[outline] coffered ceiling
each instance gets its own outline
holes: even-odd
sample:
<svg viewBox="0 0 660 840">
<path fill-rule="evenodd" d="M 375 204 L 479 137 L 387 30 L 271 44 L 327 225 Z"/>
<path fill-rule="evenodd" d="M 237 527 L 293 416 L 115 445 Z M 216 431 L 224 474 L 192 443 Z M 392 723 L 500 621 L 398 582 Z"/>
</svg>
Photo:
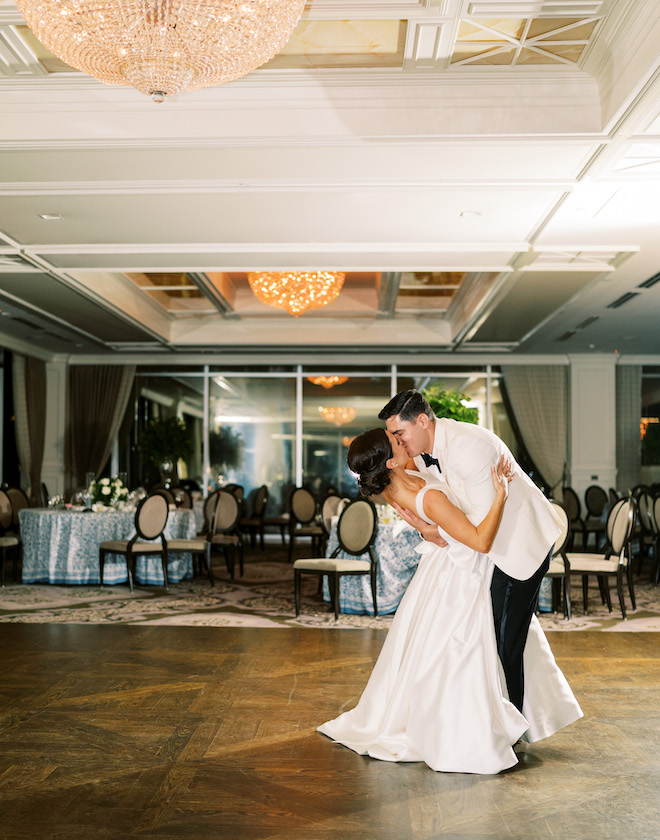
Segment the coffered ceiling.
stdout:
<svg viewBox="0 0 660 840">
<path fill-rule="evenodd" d="M 37 43 L 10 0 L 0 2 L 0 343 L 42 354 L 170 353 L 271 348 L 428 349 L 457 353 L 660 353 L 660 201 L 660 7 L 655 0 L 312 0 L 283 53 L 244 79 L 156 104 L 130 88 L 107 87 L 66 66 Z M 247 271 L 333 268 L 347 273 L 343 291 L 329 306 L 295 318 L 258 301 L 248 286 Z"/>
</svg>

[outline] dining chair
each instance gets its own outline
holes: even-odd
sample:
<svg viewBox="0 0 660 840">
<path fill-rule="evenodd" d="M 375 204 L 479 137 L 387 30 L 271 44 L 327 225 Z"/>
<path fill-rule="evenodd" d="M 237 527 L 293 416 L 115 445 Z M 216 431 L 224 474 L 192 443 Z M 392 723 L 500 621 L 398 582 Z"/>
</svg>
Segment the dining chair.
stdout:
<svg viewBox="0 0 660 840">
<path fill-rule="evenodd" d="M 586 489 L 584 498 L 585 500 L 586 514 L 584 520 L 585 545 L 589 544 L 589 539 L 592 534 L 594 535 L 594 550 L 598 550 L 601 544 L 601 537 L 605 538 L 605 523 L 603 520 L 603 514 L 608 504 L 608 494 L 603 488 L 597 485 L 591 485 Z"/>
<path fill-rule="evenodd" d="M 244 487 L 241 485 L 235 483 L 231 483 L 219 488 L 225 491 L 231 493 L 238 499 L 239 503 L 242 503 L 244 499 Z"/>
<path fill-rule="evenodd" d="M 11 501 L 6 491 L 0 489 L 0 584 L 4 589 L 5 583 L 5 568 L 7 560 L 7 555 L 10 551 L 13 556 L 13 580 L 17 580 L 17 565 L 20 548 L 20 538 L 15 535 L 6 534 L 6 531 L 11 527 L 13 520 L 13 513 Z"/>
<path fill-rule="evenodd" d="M 242 577 L 244 570 L 244 556 L 242 534 L 238 526 L 240 515 L 240 504 L 238 499 L 234 494 L 223 489 L 216 492 L 218 497 L 208 539 L 210 543 L 210 551 L 216 548 L 221 550 L 224 556 L 226 565 L 232 581 L 234 580 L 235 568 L 235 555 L 238 551 L 240 573 Z"/>
<path fill-rule="evenodd" d="M 652 521 L 656 540 L 654 548 L 654 561 L 651 579 L 655 586 L 658 586 L 660 579 L 660 494 L 655 496 L 652 512 Z"/>
<path fill-rule="evenodd" d="M 197 533 L 197 537 L 205 536 L 208 535 L 213 523 L 213 518 L 215 514 L 215 509 L 217 504 L 219 491 L 216 490 L 211 493 L 204 499 L 202 508 L 203 520 L 202 529 Z"/>
<path fill-rule="evenodd" d="M 279 528 L 281 536 L 282 544 L 286 546 L 286 535 L 288 531 L 291 517 L 290 512 L 290 500 L 295 488 L 290 490 L 289 490 L 284 508 L 278 515 L 270 516 L 264 514 L 264 526 L 273 526 Z"/>
<path fill-rule="evenodd" d="M 249 534 L 252 548 L 256 546 L 256 538 L 258 533 L 260 540 L 260 546 L 262 551 L 264 551 L 264 517 L 269 495 L 268 487 L 264 484 L 255 491 L 253 496 L 251 517 L 240 518 L 240 530 Z"/>
<path fill-rule="evenodd" d="M 168 560 L 174 553 L 188 553 L 192 555 L 193 561 L 193 577 L 198 573 L 195 561 L 198 560 L 202 567 L 206 572 L 211 586 L 214 586 L 214 578 L 211 561 L 211 542 L 208 534 L 204 536 L 186 539 L 182 538 L 171 539 L 167 541 Z"/>
<path fill-rule="evenodd" d="M 562 501 L 569 518 L 570 535 L 569 544 L 569 550 L 572 551 L 575 547 L 575 537 L 576 533 L 580 533 L 581 539 L 581 547 L 583 551 L 587 549 L 586 542 L 586 535 L 584 522 L 581 516 L 581 507 L 579 499 L 575 491 L 570 486 L 563 489 Z"/>
<path fill-rule="evenodd" d="M 107 554 L 119 554 L 125 558 L 130 589 L 133 593 L 137 556 L 160 555 L 162 563 L 164 586 L 168 590 L 167 566 L 168 560 L 168 544 L 164 535 L 169 513 L 169 502 L 161 490 L 141 499 L 135 514 L 135 535 L 129 540 L 117 540 L 101 542 L 99 549 L 100 582 L 103 587 L 104 575 L 104 567 Z M 144 541 L 160 539 L 160 543 Z"/>
<path fill-rule="evenodd" d="M 340 581 L 342 576 L 370 575 L 374 614 L 378 616 L 377 597 L 377 581 L 378 559 L 373 549 L 377 531 L 378 520 L 376 508 L 370 500 L 360 498 L 349 503 L 342 511 L 337 527 L 338 545 L 329 558 L 298 559 L 294 563 L 294 592 L 296 617 L 300 612 L 300 586 L 302 574 L 314 574 L 328 577 L 328 582 L 336 621 L 340 611 Z M 369 560 L 357 559 L 368 553 Z M 348 557 L 338 557 L 340 552 L 352 556 Z"/>
<path fill-rule="evenodd" d="M 178 487 L 171 488 L 170 492 L 172 493 L 177 509 L 186 510 L 190 510 L 193 506 L 191 494 L 185 488 L 177 486 Z"/>
<path fill-rule="evenodd" d="M 339 506 L 342 501 L 342 497 L 336 493 L 328 493 L 323 502 L 321 508 L 320 523 L 323 529 L 323 534 L 320 554 L 325 556 L 328 541 L 330 536 L 332 525 L 332 519 L 339 515 Z"/>
<path fill-rule="evenodd" d="M 636 505 L 631 497 L 619 501 L 609 513 L 606 526 L 608 543 L 603 553 L 584 552 L 580 553 L 566 552 L 570 567 L 569 577 L 576 574 L 582 577 L 584 613 L 588 613 L 588 584 L 590 575 L 596 575 L 610 613 L 612 609 L 608 580 L 609 577 L 616 577 L 618 597 L 623 619 L 627 619 L 624 597 L 623 582 L 625 576 L 633 612 L 636 608 L 636 603 L 631 568 L 631 551 L 630 542 L 636 518 Z"/>
<path fill-rule="evenodd" d="M 166 500 L 169 505 L 176 505 L 176 499 L 174 493 L 172 489 L 164 486 L 157 486 L 151 489 L 150 494 L 159 494 L 163 496 Z"/>
<path fill-rule="evenodd" d="M 296 487 L 293 492 L 290 499 L 289 542 L 288 559 L 291 563 L 296 540 L 300 538 L 311 537 L 312 551 L 317 557 L 320 553 L 324 532 L 320 524 L 316 521 L 317 503 L 311 491 L 304 487 Z"/>
<path fill-rule="evenodd" d="M 647 491 L 642 491 L 637 498 L 637 522 L 632 536 L 639 547 L 639 552 L 637 570 L 637 575 L 641 574 L 644 559 L 648 552 L 648 548 L 652 548 L 656 553 L 656 540 L 654 516 L 654 499 L 651 493 Z"/>
<path fill-rule="evenodd" d="M 26 493 L 20 487 L 12 487 L 5 490 L 11 502 L 13 516 L 11 526 L 11 531 L 16 534 L 18 534 L 20 530 L 19 512 L 22 510 L 29 507 L 29 501 Z"/>
<path fill-rule="evenodd" d="M 554 545 L 550 565 L 546 576 L 552 580 L 552 600 L 553 612 L 555 612 L 559 601 L 557 589 L 561 587 L 564 609 L 564 617 L 569 621 L 571 617 L 570 580 L 570 563 L 566 554 L 566 547 L 569 541 L 570 535 L 569 518 L 564 506 L 556 500 L 550 500 L 550 504 L 554 507 L 562 522 L 562 531 L 558 536 Z"/>
</svg>

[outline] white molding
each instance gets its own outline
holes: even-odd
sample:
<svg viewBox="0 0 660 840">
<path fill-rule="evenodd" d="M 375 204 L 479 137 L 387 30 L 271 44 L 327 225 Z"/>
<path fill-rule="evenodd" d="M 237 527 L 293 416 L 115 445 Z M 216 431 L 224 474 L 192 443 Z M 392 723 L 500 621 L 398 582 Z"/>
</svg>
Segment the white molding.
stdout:
<svg viewBox="0 0 660 840">
<path fill-rule="evenodd" d="M 256 253 L 286 253 L 293 251 L 300 253 L 313 253 L 330 248 L 350 253 L 375 252 L 396 252 L 416 253 L 420 252 L 441 253 L 460 251 L 468 253 L 508 253 L 512 251 L 528 250 L 529 246 L 527 242 L 411 242 L 319 242 L 231 243 L 223 242 L 201 243 L 133 243 L 120 245 L 104 244 L 75 244 L 59 245 L 43 243 L 31 244 L 24 252 L 45 255 L 72 254 L 88 255 L 105 254 L 199 253 L 204 254 L 211 252 L 220 254 L 225 253 L 249 251 Z"/>
<path fill-rule="evenodd" d="M 427 136 L 392 136 L 382 135 L 371 137 L 339 136 L 312 137 L 301 139 L 300 135 L 275 137 L 259 136 L 208 137 L 192 138 L 188 137 L 174 138 L 122 138 L 52 139 L 0 140 L 0 152 L 13 151 L 29 152 L 34 151 L 131 150 L 209 150 L 229 148 L 259 148 L 263 147 L 284 148 L 341 148 L 364 147 L 365 139 L 374 147 L 439 147 L 458 143 L 471 146 L 489 146 L 495 143 L 524 147 L 531 145 L 570 145 L 583 144 L 587 147 L 595 143 L 607 145 L 612 139 L 600 133 L 578 132 L 557 134 L 542 133 L 536 134 L 462 134 Z"/>
<path fill-rule="evenodd" d="M 399 180 L 394 176 L 391 180 L 331 179 L 256 179 L 224 180 L 202 179 L 180 181 L 165 179 L 146 181 L 98 181 L 0 182 L 0 195 L 9 196 L 52 195 L 197 194 L 265 193 L 340 193 L 357 190 L 364 192 L 437 190 L 443 188 L 475 187 L 517 189 L 522 191 L 542 189 L 555 189 L 570 192 L 578 180 L 555 179 L 474 179 L 432 178 Z"/>
</svg>

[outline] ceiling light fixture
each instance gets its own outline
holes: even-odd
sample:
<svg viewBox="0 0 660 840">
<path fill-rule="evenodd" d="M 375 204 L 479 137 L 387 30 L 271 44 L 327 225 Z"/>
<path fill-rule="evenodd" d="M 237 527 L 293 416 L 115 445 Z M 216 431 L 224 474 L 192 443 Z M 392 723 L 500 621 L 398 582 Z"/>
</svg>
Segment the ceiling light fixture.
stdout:
<svg viewBox="0 0 660 840">
<path fill-rule="evenodd" d="M 62 220 L 63 218 L 61 214 L 57 214 L 46 213 L 42 214 L 38 214 L 40 219 L 45 220 Z"/>
<path fill-rule="evenodd" d="M 326 389 L 330 389 L 336 385 L 344 384 L 348 380 L 348 376 L 341 376 L 333 375 L 331 376 L 325 376 L 307 377 L 307 379 L 310 383 L 321 386 Z"/>
<path fill-rule="evenodd" d="M 326 422 L 333 424 L 337 426 L 341 426 L 351 422 L 356 417 L 356 410 L 351 407 L 342 407 L 336 406 L 326 407 L 320 406 L 318 409 L 321 416 Z"/>
<path fill-rule="evenodd" d="M 340 272 L 311 271 L 309 272 L 256 272 L 248 273 L 249 284 L 256 297 L 262 302 L 275 308 L 284 309 L 296 317 L 311 309 L 327 305 L 339 295 L 345 279 L 345 274 Z"/>
<path fill-rule="evenodd" d="M 45 3 L 41 0 L 16 0 L 20 11 L 36 37 L 61 60 L 106 84 L 115 85 L 131 85 L 157 102 L 178 93 L 216 85 L 242 77 L 277 54 L 287 42 L 304 9 L 305 0 L 116 0 L 112 4 L 93 0 L 61 0 Z"/>
</svg>

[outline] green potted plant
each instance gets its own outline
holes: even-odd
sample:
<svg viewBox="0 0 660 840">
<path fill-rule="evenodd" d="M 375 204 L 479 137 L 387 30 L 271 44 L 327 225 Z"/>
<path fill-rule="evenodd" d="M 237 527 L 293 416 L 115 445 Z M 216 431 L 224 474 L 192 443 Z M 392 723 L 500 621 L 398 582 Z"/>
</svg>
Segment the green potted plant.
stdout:
<svg viewBox="0 0 660 840">
<path fill-rule="evenodd" d="M 237 467 L 241 464 L 243 445 L 243 440 L 240 434 L 229 427 L 224 426 L 219 428 L 217 432 L 211 432 L 209 436 L 209 452 L 211 465 L 220 472 L 226 472 L 227 469 Z"/>
<path fill-rule="evenodd" d="M 167 484 L 176 476 L 176 466 L 178 460 L 189 455 L 191 448 L 191 434 L 184 421 L 177 417 L 170 417 L 165 419 L 160 418 L 151 420 L 143 430 L 139 438 L 140 449 L 144 458 L 159 468 L 162 480 Z"/>
<path fill-rule="evenodd" d="M 470 423 L 478 424 L 478 409 L 469 407 L 462 403 L 469 400 L 465 394 L 460 393 L 455 390 L 442 390 L 437 386 L 433 386 L 424 390 L 423 393 L 430 405 L 435 415 L 440 418 L 447 418 Z"/>
</svg>

